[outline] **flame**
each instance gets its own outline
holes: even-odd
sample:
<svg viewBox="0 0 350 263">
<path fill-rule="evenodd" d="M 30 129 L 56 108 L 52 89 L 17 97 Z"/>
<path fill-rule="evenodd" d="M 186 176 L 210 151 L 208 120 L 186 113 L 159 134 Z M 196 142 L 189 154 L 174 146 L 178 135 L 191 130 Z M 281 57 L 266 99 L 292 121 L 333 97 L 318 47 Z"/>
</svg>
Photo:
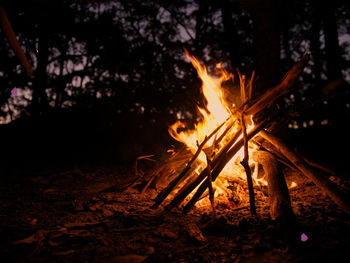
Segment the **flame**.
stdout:
<svg viewBox="0 0 350 263">
<path fill-rule="evenodd" d="M 168 130 L 170 135 L 175 139 L 185 144 L 190 149 L 192 153 L 196 152 L 200 143 L 218 127 L 229 118 L 234 118 L 228 105 L 224 98 L 224 93 L 222 87 L 223 82 L 233 78 L 233 75 L 224 70 L 221 64 L 216 65 L 217 75 L 213 76 L 208 73 L 206 67 L 199 62 L 197 58 L 191 55 L 185 50 L 186 57 L 190 60 L 202 81 L 202 85 L 201 90 L 206 102 L 205 108 L 197 107 L 202 119 L 195 125 L 194 129 L 186 129 L 185 123 L 178 121 L 171 125 Z M 229 181 L 233 179 L 246 180 L 245 172 L 240 163 L 244 156 L 243 146 L 224 168 L 220 175 L 215 181 L 213 186 L 215 189 L 215 196 L 223 195 L 227 194 L 227 188 L 229 185 Z M 204 149 L 212 149 L 216 139 L 221 135 L 231 122 L 228 122 L 219 129 L 219 130 L 206 144 L 198 158 L 202 164 L 198 166 L 202 170 L 206 165 L 207 160 Z M 249 157 L 249 166 L 254 167 L 253 180 L 257 185 L 267 185 L 267 182 L 262 178 L 258 178 L 258 165 Z M 219 150 L 239 129 L 238 122 L 235 122 L 234 125 L 217 146 Z M 255 126 L 251 115 L 250 118 L 247 122 L 247 133 Z M 249 142 L 248 146 L 249 155 L 258 148 L 257 146 Z M 200 172 L 197 168 L 196 173 Z"/>
<path fill-rule="evenodd" d="M 206 109 L 196 106 L 202 117 L 202 120 L 196 124 L 194 129 L 185 131 L 178 132 L 178 129 L 182 129 L 186 128 L 186 125 L 180 121 L 175 122 L 172 126 L 169 127 L 169 134 L 175 139 L 183 143 L 189 147 L 194 154 L 197 149 L 197 143 L 202 142 L 207 135 L 208 135 L 228 118 L 231 114 L 231 113 L 224 100 L 223 92 L 221 88 L 221 83 L 233 77 L 233 75 L 222 69 L 220 63 L 217 67 L 220 77 L 214 77 L 209 75 L 205 66 L 201 65 L 197 58 L 189 54 L 187 50 L 185 50 L 186 55 L 196 69 L 198 74 L 202 81 L 202 92 L 207 102 Z M 214 138 L 211 138 L 207 145 L 212 145 Z M 202 153 L 199 159 L 205 160 Z M 218 133 L 218 137 L 224 129 L 223 128 Z"/>
<path fill-rule="evenodd" d="M 290 189 L 293 188 L 297 187 L 297 183 L 296 183 L 293 181 L 289 187 Z"/>
</svg>

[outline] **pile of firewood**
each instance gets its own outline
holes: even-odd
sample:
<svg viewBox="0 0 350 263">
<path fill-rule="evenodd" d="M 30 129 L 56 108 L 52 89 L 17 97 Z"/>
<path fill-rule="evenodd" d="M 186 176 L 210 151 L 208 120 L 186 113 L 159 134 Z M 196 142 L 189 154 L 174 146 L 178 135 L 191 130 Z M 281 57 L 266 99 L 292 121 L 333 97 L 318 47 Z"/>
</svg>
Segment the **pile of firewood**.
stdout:
<svg viewBox="0 0 350 263">
<path fill-rule="evenodd" d="M 163 190 L 155 197 L 153 208 L 157 208 L 172 193 L 173 199 L 164 206 L 166 211 L 178 206 L 196 189 L 190 200 L 183 206 L 183 212 L 188 213 L 207 189 L 209 193 L 209 198 L 214 210 L 214 193 L 212 184 L 218 177 L 225 166 L 242 147 L 244 147 L 244 158 L 241 162 L 246 174 L 249 193 L 250 210 L 252 215 L 256 214 L 254 189 L 251 174 L 251 170 L 248 163 L 250 157 L 263 166 L 264 171 L 267 176 L 268 192 L 270 203 L 270 214 L 272 219 L 278 219 L 284 221 L 293 221 L 294 215 L 291 205 L 289 193 L 284 176 L 277 167 L 277 162 L 281 162 L 298 171 L 310 179 L 313 183 L 319 187 L 340 207 L 350 214 L 350 199 L 347 192 L 328 178 L 326 173 L 334 173 L 325 168 L 308 161 L 295 151 L 290 148 L 279 138 L 274 135 L 283 122 L 296 113 L 319 102 L 329 98 L 334 88 L 340 84 L 341 80 L 332 82 L 321 92 L 316 96 L 293 108 L 279 109 L 276 102 L 280 97 L 291 92 L 296 81 L 308 60 L 306 55 L 288 71 L 280 84 L 270 89 L 264 94 L 255 100 L 251 99 L 252 80 L 245 87 L 245 77 L 240 75 L 241 85 L 241 106 L 234 111 L 231 116 L 200 143 L 197 143 L 198 149 L 196 153 L 190 157 L 188 153 L 177 155 L 177 159 L 180 163 L 184 161 L 183 155 L 188 161 L 181 171 L 167 170 L 173 177 Z M 216 142 L 221 141 L 236 122 L 239 122 L 240 128 L 217 152 L 208 150 L 207 143 L 214 135 Z M 198 164 L 196 160 L 202 151 L 207 155 L 207 166 L 198 174 L 192 173 Z M 165 178 L 163 173 L 156 169 L 151 172 L 149 180 L 142 192 L 146 191 L 150 184 Z M 253 129 L 247 133 L 246 122 L 251 114 L 256 122 Z M 248 151 L 248 140 L 259 146 L 259 149 L 249 156 Z M 218 139 L 215 135 L 223 127 L 227 127 Z M 179 187 L 186 177 L 186 182 Z"/>
</svg>

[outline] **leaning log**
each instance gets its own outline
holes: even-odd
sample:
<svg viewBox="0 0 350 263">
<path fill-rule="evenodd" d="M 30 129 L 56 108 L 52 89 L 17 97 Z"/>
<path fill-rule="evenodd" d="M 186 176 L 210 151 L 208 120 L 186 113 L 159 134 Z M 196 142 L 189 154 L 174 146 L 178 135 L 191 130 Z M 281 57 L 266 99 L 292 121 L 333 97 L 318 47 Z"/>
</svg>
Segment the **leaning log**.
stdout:
<svg viewBox="0 0 350 263">
<path fill-rule="evenodd" d="M 292 90 L 293 86 L 309 59 L 308 55 L 301 58 L 301 60 L 294 65 L 286 74 L 284 78 L 280 84 L 269 90 L 263 95 L 255 101 L 254 101 L 252 106 L 248 107 L 248 109 L 244 112 L 248 115 L 254 115 L 262 110 L 266 109 L 272 105 L 278 98 L 288 93 Z"/>
<path fill-rule="evenodd" d="M 292 210 L 290 198 L 287 185 L 283 174 L 279 171 L 278 167 L 277 162 L 273 155 L 268 152 L 262 150 L 254 152 L 252 156 L 254 160 L 262 165 L 267 179 L 268 185 L 268 190 L 270 206 L 270 215 L 273 221 L 280 217 L 285 218 L 289 218 L 290 216 L 294 216 L 293 210 Z"/>
<path fill-rule="evenodd" d="M 319 173 L 313 168 L 310 166 L 303 160 L 292 150 L 279 138 L 265 131 L 262 131 L 258 134 L 261 136 L 272 144 L 288 159 L 307 177 L 314 183 L 319 187 L 340 207 L 345 211 L 350 214 L 350 196 L 340 189 L 338 187 L 336 184 L 328 180 L 327 177 Z"/>
<path fill-rule="evenodd" d="M 283 175 L 278 168 L 277 162 L 273 155 L 269 152 L 260 150 L 253 153 L 253 159 L 262 165 L 267 179 L 268 184 L 269 206 L 270 210 L 269 211 L 272 221 L 273 220 L 277 223 L 280 228 L 286 239 L 291 240 L 296 240 L 296 221 L 294 213 L 292 209 L 288 188 L 285 179 Z"/>
</svg>

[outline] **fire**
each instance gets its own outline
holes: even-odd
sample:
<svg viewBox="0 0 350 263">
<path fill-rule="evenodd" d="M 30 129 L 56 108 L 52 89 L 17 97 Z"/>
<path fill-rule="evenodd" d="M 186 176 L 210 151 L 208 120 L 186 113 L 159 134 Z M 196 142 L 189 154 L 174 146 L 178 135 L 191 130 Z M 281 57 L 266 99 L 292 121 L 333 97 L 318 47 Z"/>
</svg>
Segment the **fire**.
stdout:
<svg viewBox="0 0 350 263">
<path fill-rule="evenodd" d="M 223 123 L 227 121 L 209 141 L 208 141 L 198 157 L 201 163 L 198 167 L 202 170 L 206 167 L 207 158 L 205 152 L 207 150 L 214 152 L 218 151 L 227 141 L 233 137 L 240 127 L 239 122 L 234 119 L 235 117 L 232 113 L 235 108 L 230 108 L 224 98 L 224 93 L 222 87 L 223 82 L 233 78 L 233 74 L 229 73 L 222 68 L 221 64 L 217 65 L 218 74 L 215 77 L 209 74 L 206 67 L 199 62 L 197 58 L 191 55 L 185 50 L 186 56 L 195 68 L 202 81 L 202 93 L 206 100 L 205 109 L 196 106 L 202 118 L 195 126 L 194 129 L 188 130 L 183 122 L 178 121 L 169 127 L 169 134 L 175 139 L 185 144 L 190 149 L 193 154 L 197 151 L 199 144 L 217 128 Z M 236 180 L 242 180 L 246 181 L 246 176 L 243 168 L 239 162 L 243 160 L 244 152 L 243 147 L 226 166 L 214 183 L 215 195 L 226 194 L 229 181 Z M 249 165 L 254 168 L 252 176 L 256 185 L 267 185 L 267 182 L 262 178 L 258 178 L 258 164 L 249 158 Z M 235 123 L 225 136 L 223 140 L 218 143 L 216 141 L 225 130 L 231 123 Z M 250 117 L 247 121 L 247 133 L 255 126 L 251 115 Z M 257 146 L 249 142 L 249 155 L 258 148 Z M 198 168 L 195 172 L 199 173 Z"/>
<path fill-rule="evenodd" d="M 169 131 L 170 135 L 175 139 L 183 143 L 189 147 L 194 154 L 197 149 L 197 142 L 202 142 L 206 136 L 207 136 L 231 115 L 229 108 L 226 105 L 221 87 L 222 82 L 233 77 L 233 75 L 228 73 L 220 67 L 218 68 L 221 75 L 218 77 L 214 77 L 209 75 L 205 66 L 201 65 L 197 58 L 193 57 L 185 50 L 187 58 L 189 58 L 195 68 L 203 83 L 202 88 L 202 92 L 207 102 L 206 109 L 203 109 L 197 106 L 198 110 L 202 116 L 202 121 L 196 124 L 194 129 L 192 130 L 177 132 L 178 128 L 186 128 L 185 124 L 179 121 L 170 126 Z M 208 145 L 213 145 L 214 137 L 208 143 Z M 205 161 L 205 156 L 201 154 L 200 159 Z M 218 137 L 224 129 L 223 128 L 218 133 Z"/>
<path fill-rule="evenodd" d="M 297 183 L 296 183 L 293 181 L 289 187 L 289 188 L 293 188 L 297 187 Z"/>
</svg>

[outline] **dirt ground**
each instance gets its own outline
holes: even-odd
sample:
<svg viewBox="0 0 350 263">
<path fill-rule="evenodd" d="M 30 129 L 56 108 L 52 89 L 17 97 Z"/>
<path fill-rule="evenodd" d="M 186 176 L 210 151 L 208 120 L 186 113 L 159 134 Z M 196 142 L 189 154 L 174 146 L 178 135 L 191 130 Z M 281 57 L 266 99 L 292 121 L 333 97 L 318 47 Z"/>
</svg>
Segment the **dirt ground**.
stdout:
<svg viewBox="0 0 350 263">
<path fill-rule="evenodd" d="M 211 208 L 205 202 L 187 215 L 183 215 L 179 209 L 165 214 L 161 208 L 151 210 L 152 200 L 156 194 L 155 190 L 151 189 L 141 196 L 136 189 L 122 194 L 121 189 L 133 179 L 132 170 L 127 168 L 85 168 L 76 166 L 75 168 L 62 170 L 56 169 L 41 171 L 12 171 L 1 174 L 0 221 L 0 245 L 2 262 L 234 262 L 350 262 L 350 217 L 341 210 L 311 182 L 300 175 L 287 175 L 287 181 L 296 181 L 298 186 L 290 190 L 292 205 L 299 225 L 296 235 L 301 238 L 293 245 L 288 245 L 276 223 L 272 222 L 268 213 L 268 196 L 257 192 L 257 216 L 251 217 L 248 204 L 243 202 L 237 207 L 227 204 L 217 204 L 217 218 L 213 218 Z"/>
</svg>

